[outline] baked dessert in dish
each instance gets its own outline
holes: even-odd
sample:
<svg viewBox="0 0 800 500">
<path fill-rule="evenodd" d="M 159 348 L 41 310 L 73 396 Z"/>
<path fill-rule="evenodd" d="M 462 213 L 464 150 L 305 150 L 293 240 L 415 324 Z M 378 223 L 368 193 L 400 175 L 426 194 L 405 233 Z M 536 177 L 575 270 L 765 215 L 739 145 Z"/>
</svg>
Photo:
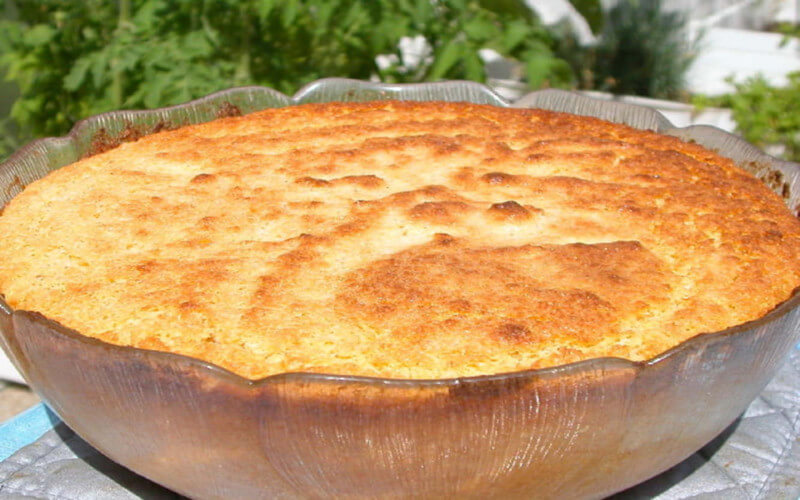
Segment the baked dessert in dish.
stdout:
<svg viewBox="0 0 800 500">
<path fill-rule="evenodd" d="M 111 343 L 174 352 L 203 359 L 252 379 L 285 372 L 308 372 L 400 378 L 433 379 L 490 374 L 546 367 L 607 355 L 643 361 L 699 334 L 717 331 L 761 317 L 789 297 L 800 282 L 800 223 L 763 183 L 714 152 L 670 137 L 592 118 L 540 110 L 524 110 L 463 103 L 382 101 L 291 106 L 158 133 L 62 168 L 31 184 L 7 206 L 0 218 L 0 292 L 14 309 L 36 311 L 79 332 Z"/>
</svg>

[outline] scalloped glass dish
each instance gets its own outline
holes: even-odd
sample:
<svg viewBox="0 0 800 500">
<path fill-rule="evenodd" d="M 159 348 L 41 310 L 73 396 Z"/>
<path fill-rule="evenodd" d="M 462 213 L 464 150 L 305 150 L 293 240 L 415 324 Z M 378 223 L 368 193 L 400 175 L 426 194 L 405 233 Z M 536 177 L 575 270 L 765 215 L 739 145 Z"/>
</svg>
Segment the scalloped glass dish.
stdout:
<svg viewBox="0 0 800 500">
<path fill-rule="evenodd" d="M 0 299 L 0 343 L 30 384 L 70 427 L 111 459 L 186 496 L 207 498 L 474 497 L 601 498 L 652 477 L 693 453 L 729 425 L 772 378 L 798 337 L 800 294 L 795 296 L 761 319 L 720 332 L 699 335 L 644 363 L 605 357 L 553 368 L 487 376 L 440 380 L 402 380 L 303 373 L 279 374 L 253 382 L 203 361 L 179 355 L 111 345 L 82 335 L 31 311 L 13 311 Z M 232 110 L 245 113 L 270 107 L 337 100 L 358 101 L 385 99 L 465 101 L 510 106 L 486 87 L 465 82 L 411 85 L 386 85 L 337 79 L 313 82 L 291 98 L 269 89 L 254 87 L 227 90 L 183 105 L 151 111 L 119 111 L 81 121 L 67 137 L 44 139 L 28 145 L 0 167 L 0 205 L 4 205 L 27 184 L 97 148 L 98 136 L 107 142 L 164 128 L 211 120 Z M 766 180 L 794 209 L 800 202 L 800 167 L 773 159 L 734 136 L 709 127 L 675 128 L 655 111 L 626 104 L 598 101 L 567 92 L 548 90 L 526 95 L 522 105 L 590 115 L 695 141 L 728 156 Z"/>
</svg>

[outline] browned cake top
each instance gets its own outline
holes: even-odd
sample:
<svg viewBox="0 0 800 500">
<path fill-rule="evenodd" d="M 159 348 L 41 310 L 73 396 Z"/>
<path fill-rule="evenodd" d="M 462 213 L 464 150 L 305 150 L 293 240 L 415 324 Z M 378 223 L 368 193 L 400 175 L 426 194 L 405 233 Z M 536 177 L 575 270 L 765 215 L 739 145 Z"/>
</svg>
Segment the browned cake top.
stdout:
<svg viewBox="0 0 800 500">
<path fill-rule="evenodd" d="M 38 311 L 82 333 L 114 343 L 175 352 L 205 359 L 252 379 L 291 370 L 406 378 L 438 378 L 496 373 L 560 364 L 598 356 L 615 356 L 638 360 L 649 358 L 698 333 L 718 330 L 757 318 L 788 298 L 800 281 L 800 223 L 762 183 L 713 152 L 672 138 L 595 119 L 537 110 L 520 110 L 468 104 L 381 102 L 293 106 L 162 132 L 68 166 L 31 185 L 8 205 L 0 220 L 0 290 L 13 308 Z"/>
</svg>

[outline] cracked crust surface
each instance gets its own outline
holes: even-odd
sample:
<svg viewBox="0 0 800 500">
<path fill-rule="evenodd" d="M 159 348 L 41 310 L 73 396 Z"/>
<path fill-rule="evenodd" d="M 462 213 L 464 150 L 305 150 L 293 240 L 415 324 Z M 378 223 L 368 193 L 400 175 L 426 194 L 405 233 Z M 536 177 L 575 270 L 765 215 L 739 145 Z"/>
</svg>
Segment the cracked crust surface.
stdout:
<svg viewBox="0 0 800 500">
<path fill-rule="evenodd" d="M 81 333 L 113 343 L 176 352 L 207 360 L 252 379 L 293 370 L 402 378 L 440 378 L 497 373 L 550 366 L 600 356 L 645 360 L 699 333 L 715 331 L 758 318 L 789 297 L 800 282 L 800 224 L 770 189 L 723 157 L 681 140 L 595 119 L 545 111 L 447 103 L 376 102 L 293 106 L 157 133 L 58 170 L 24 189 L 0 216 L 0 290 L 13 308 L 37 311 Z"/>
</svg>

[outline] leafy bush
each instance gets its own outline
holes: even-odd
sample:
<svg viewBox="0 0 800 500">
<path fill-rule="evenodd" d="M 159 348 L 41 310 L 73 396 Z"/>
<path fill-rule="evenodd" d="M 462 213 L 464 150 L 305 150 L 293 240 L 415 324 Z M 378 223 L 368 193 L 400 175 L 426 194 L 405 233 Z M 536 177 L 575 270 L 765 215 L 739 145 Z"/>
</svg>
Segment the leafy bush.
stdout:
<svg viewBox="0 0 800 500">
<path fill-rule="evenodd" d="M 661 0 L 620 0 L 615 6 L 605 13 L 599 33 L 598 42 L 594 47 L 581 48 L 568 36 L 562 38 L 557 53 L 568 60 L 579 78 L 580 88 L 605 91 L 615 93 L 673 99 L 683 97 L 684 78 L 694 57 L 694 43 L 687 40 L 686 19 L 680 12 L 663 10 Z"/>
<path fill-rule="evenodd" d="M 762 76 L 753 77 L 740 82 L 728 79 L 735 89 L 734 93 L 718 97 L 696 96 L 692 102 L 700 108 L 711 105 L 730 108 L 737 125 L 737 131 L 746 139 L 757 146 L 764 148 L 775 145 L 781 145 L 785 148 L 782 156 L 786 159 L 800 162 L 800 72 L 788 74 L 788 84 L 783 87 L 774 87 Z"/>
<path fill-rule="evenodd" d="M 289 93 L 315 78 L 338 76 L 365 79 L 375 77 L 394 82 L 451 79 L 485 80 L 484 68 L 477 51 L 485 46 L 522 62 L 527 69 L 528 83 L 533 86 L 566 84 L 573 78 L 569 66 L 552 54 L 553 39 L 520 0 L 264 0 L 120 0 L 116 2 L 47 0 L 15 2 L 19 19 L 0 21 L 0 65 L 7 69 L 7 77 L 17 83 L 21 93 L 10 114 L 24 137 L 64 134 L 77 119 L 112 109 L 158 107 L 178 103 L 228 87 L 251 84 L 264 85 Z M 403 37 L 422 35 L 430 44 L 430 52 L 413 71 L 399 63 L 380 68 L 374 62 L 379 54 L 395 54 L 394 61 L 402 61 L 398 43 Z"/>
<path fill-rule="evenodd" d="M 711 106 L 730 108 L 737 126 L 737 132 L 750 142 L 763 149 L 772 149 L 776 146 L 782 150 L 781 156 L 785 159 L 800 162 L 800 72 L 787 74 L 787 84 L 783 86 L 773 86 L 763 76 L 759 75 L 738 82 L 731 76 L 726 81 L 734 87 L 734 92 L 725 95 L 711 97 L 703 95 L 693 96 L 692 103 L 699 108 Z M 783 43 L 800 39 L 800 25 L 792 24 L 781 24 L 774 27 L 774 31 L 785 34 Z"/>
</svg>

